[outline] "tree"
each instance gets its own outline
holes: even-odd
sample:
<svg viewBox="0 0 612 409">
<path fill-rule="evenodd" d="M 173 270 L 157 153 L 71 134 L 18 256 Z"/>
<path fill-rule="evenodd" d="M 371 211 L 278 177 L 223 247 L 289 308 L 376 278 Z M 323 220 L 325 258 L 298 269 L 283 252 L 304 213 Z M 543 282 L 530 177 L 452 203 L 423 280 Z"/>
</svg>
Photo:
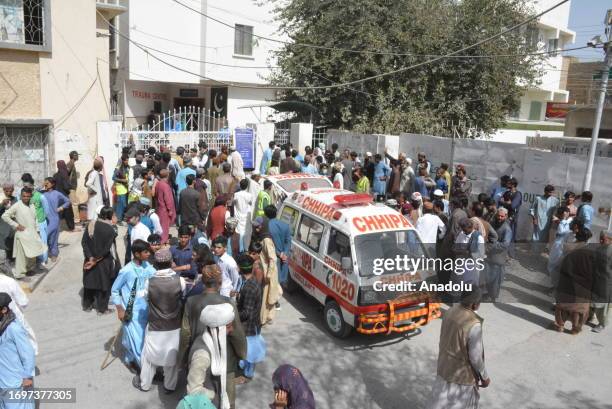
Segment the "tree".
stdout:
<svg viewBox="0 0 612 409">
<path fill-rule="evenodd" d="M 274 2 L 281 29 L 293 41 L 276 52 L 279 69 L 271 78 L 272 83 L 280 85 L 311 86 L 348 82 L 420 63 L 437 55 L 443 55 L 480 41 L 529 18 L 533 12 L 524 0 L 269 0 Z M 502 37 L 466 51 L 460 55 L 505 55 L 491 58 L 448 58 L 396 74 L 341 88 L 311 90 L 283 91 L 283 98 L 305 101 L 319 108 L 322 121 L 330 126 L 372 133 L 426 132 L 448 123 L 467 122 L 485 132 L 491 132 L 504 123 L 506 115 L 519 108 L 519 98 L 527 86 L 533 85 L 540 74 L 542 56 L 523 56 L 536 51 L 536 46 L 527 42 L 524 27 L 506 34 Z M 321 46 L 326 48 L 307 47 L 301 44 Z"/>
</svg>

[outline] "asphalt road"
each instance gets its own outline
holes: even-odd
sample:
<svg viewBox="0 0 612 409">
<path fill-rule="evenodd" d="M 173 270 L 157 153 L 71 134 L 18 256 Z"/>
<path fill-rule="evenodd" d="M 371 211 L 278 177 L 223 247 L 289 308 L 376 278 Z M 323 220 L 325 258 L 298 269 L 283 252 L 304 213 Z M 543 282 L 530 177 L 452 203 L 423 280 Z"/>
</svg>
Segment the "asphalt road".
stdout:
<svg viewBox="0 0 612 409">
<path fill-rule="evenodd" d="M 371 336 L 355 335 L 345 340 L 336 339 L 326 333 L 322 325 L 322 308 L 303 293 L 297 293 L 282 300 L 282 308 L 273 325 L 262 332 L 268 344 L 268 355 L 265 362 L 257 366 L 256 377 L 251 383 L 238 387 L 237 408 L 265 409 L 272 400 L 271 373 L 281 363 L 291 363 L 301 369 L 314 392 L 318 408 L 343 409 L 386 409 L 425 408 L 435 376 L 440 320 L 436 320 L 416 333 L 404 336 Z M 481 306 L 480 314 L 484 317 L 484 339 L 487 368 L 492 381 L 491 386 L 481 391 L 481 408 L 530 408 L 545 409 L 573 408 L 612 409 L 612 327 L 600 334 L 591 333 L 589 328 L 576 336 L 556 333 L 547 328 L 553 317 L 545 291 L 545 277 L 537 272 L 542 262 L 529 257 L 520 262 L 512 261 L 511 272 L 504 284 L 507 303 Z M 44 404 L 40 406 L 54 408 L 122 408 L 137 409 L 174 408 L 183 391 L 167 396 L 156 386 L 148 393 L 137 391 L 131 385 L 132 376 L 118 358 L 102 372 L 100 367 L 119 324 L 115 315 L 99 316 L 81 311 L 80 302 L 82 253 L 79 233 L 61 233 L 61 260 L 32 294 L 26 317 L 36 332 L 40 347 L 36 385 L 40 387 L 76 387 L 77 402 L 73 404 Z"/>
</svg>

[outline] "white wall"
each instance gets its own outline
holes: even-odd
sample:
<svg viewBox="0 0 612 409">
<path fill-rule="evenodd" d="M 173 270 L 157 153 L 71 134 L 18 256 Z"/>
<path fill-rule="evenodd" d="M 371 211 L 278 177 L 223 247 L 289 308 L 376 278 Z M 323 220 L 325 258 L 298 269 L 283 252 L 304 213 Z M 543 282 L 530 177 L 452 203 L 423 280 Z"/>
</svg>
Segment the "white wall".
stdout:
<svg viewBox="0 0 612 409">
<path fill-rule="evenodd" d="M 569 22 L 570 8 L 571 2 L 567 2 L 542 16 L 539 21 L 545 24 L 558 27 L 567 28 Z M 541 12 L 553 6 L 559 2 L 558 0 L 533 0 L 532 2 L 537 12 Z M 584 1 L 582 0 L 573 0 L 576 1 Z"/>
<path fill-rule="evenodd" d="M 144 81 L 126 81 L 124 89 L 125 97 L 124 116 L 128 123 L 132 123 L 134 119 L 141 123 L 146 121 L 146 118 L 153 109 L 154 101 L 158 100 L 162 101 L 162 111 L 165 112 L 170 108 L 171 98 L 171 92 L 169 84 L 156 82 Z"/>
<path fill-rule="evenodd" d="M 203 81 L 215 86 L 212 80 L 230 81 L 263 84 L 270 73 L 268 69 L 244 69 L 204 64 L 199 61 L 209 61 L 234 66 L 258 66 L 267 67 L 271 56 L 269 51 L 279 47 L 278 43 L 254 39 L 253 56 L 247 58 L 234 56 L 234 30 L 207 18 L 174 2 L 166 0 L 129 0 L 129 36 L 136 43 L 168 53 L 195 60 L 191 61 L 151 51 L 151 54 L 190 73 L 182 72 L 159 61 L 133 44 L 129 45 L 129 78 L 143 80 L 145 76 L 157 81 L 197 84 Z M 185 1 L 188 6 L 231 25 L 240 24 L 254 26 L 254 34 L 278 38 L 277 24 L 273 22 L 272 4 L 267 2 L 259 5 L 254 0 L 234 0 L 230 1 L 211 0 L 199 2 Z M 127 29 L 123 27 L 121 31 L 125 33 Z"/>
<path fill-rule="evenodd" d="M 205 38 L 207 43 L 206 60 L 213 62 L 236 66 L 249 66 L 266 67 L 275 65 L 275 61 L 270 51 L 277 49 L 281 44 L 254 37 L 253 56 L 250 58 L 238 57 L 234 55 L 234 29 L 225 26 L 213 21 L 207 20 Z M 277 32 L 278 24 L 273 21 L 274 15 L 272 2 L 256 2 L 252 0 L 208 0 L 207 14 L 231 25 L 238 24 L 252 26 L 254 34 L 270 38 L 283 39 Z M 269 69 L 251 69 L 216 66 L 208 64 L 206 68 L 206 76 L 219 80 L 259 84 L 265 83 L 269 73 Z"/>
<path fill-rule="evenodd" d="M 275 95 L 274 91 L 270 90 L 246 89 L 230 87 L 228 91 L 228 119 L 230 128 L 242 127 L 250 123 L 254 123 L 265 122 L 268 115 L 275 111 L 268 107 L 248 109 L 250 108 L 239 109 L 239 107 L 247 105 L 261 104 L 266 102 L 275 100 Z"/>
<path fill-rule="evenodd" d="M 176 3 L 166 0 L 129 0 L 129 36 L 133 41 L 147 47 L 151 47 L 169 53 L 196 60 L 205 60 L 205 49 L 200 47 L 203 42 L 203 27 L 206 18 Z M 199 83 L 201 78 L 196 75 L 188 74 L 168 66 L 148 55 L 131 42 L 129 48 L 129 61 L 130 79 L 145 79 L 140 74 L 158 81 L 190 83 Z M 203 74 L 202 65 L 198 62 L 190 61 L 150 51 L 154 55 L 167 62 L 195 74 Z M 195 46 L 182 44 L 176 42 L 195 44 Z M 191 1 L 185 4 L 196 7 Z M 121 31 L 126 32 L 125 27 Z"/>
<path fill-rule="evenodd" d="M 512 143 L 519 144 L 523 144 L 523 145 L 527 143 L 527 137 L 532 137 L 536 136 L 537 131 L 541 137 L 563 137 L 564 133 L 563 131 L 546 131 L 524 130 L 503 129 L 499 129 L 496 133 L 491 135 L 484 139 L 493 142 Z"/>
</svg>

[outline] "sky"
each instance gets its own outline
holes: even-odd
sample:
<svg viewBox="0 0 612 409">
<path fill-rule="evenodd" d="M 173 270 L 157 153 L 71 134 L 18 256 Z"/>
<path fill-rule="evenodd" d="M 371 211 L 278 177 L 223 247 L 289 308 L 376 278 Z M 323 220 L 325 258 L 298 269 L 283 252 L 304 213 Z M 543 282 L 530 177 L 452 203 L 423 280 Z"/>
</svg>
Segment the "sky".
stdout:
<svg viewBox="0 0 612 409">
<path fill-rule="evenodd" d="M 573 47 L 577 47 L 585 45 L 593 37 L 597 35 L 602 35 L 602 40 L 604 37 L 604 26 L 603 22 L 607 9 L 612 8 L 612 0 L 571 0 L 569 23 L 569 28 L 576 32 L 576 39 Z M 585 61 L 603 60 L 603 54 L 601 50 L 587 49 L 565 53 L 564 55 L 571 55 L 576 56 Z"/>
</svg>

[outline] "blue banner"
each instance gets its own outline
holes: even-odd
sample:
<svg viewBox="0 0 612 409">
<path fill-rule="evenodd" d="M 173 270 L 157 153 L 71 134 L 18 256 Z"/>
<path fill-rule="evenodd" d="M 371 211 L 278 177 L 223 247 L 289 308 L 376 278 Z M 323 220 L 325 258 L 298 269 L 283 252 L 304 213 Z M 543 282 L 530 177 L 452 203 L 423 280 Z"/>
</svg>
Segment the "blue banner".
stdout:
<svg viewBox="0 0 612 409">
<path fill-rule="evenodd" d="M 255 168 L 255 149 L 254 130 L 251 128 L 236 128 L 234 134 L 235 139 L 236 149 L 240 154 L 242 158 L 245 170 L 251 170 Z"/>
</svg>

